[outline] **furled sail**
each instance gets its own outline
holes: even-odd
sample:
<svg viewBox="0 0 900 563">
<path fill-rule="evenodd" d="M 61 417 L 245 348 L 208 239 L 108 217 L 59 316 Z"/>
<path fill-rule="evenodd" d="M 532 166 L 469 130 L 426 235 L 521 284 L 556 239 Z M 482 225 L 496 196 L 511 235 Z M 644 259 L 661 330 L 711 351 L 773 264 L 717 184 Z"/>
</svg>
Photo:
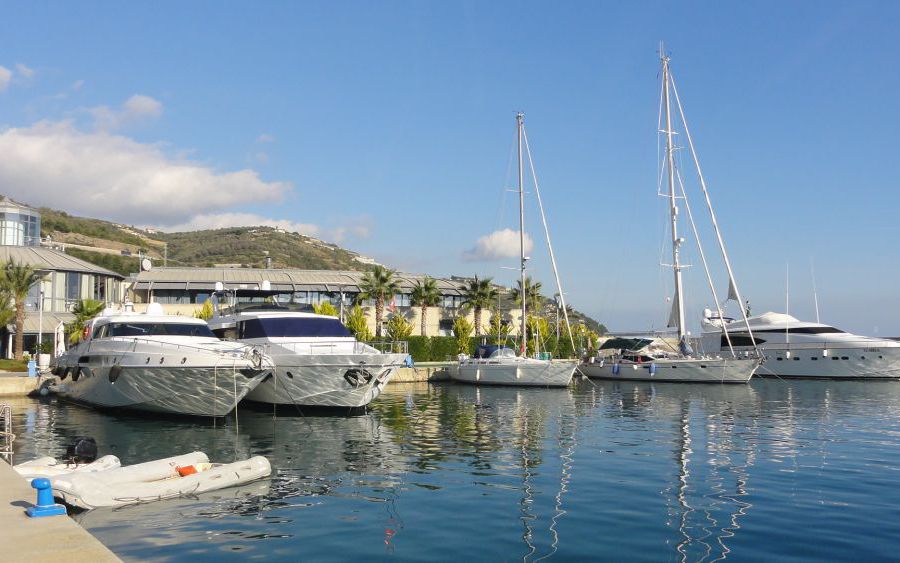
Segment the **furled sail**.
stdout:
<svg viewBox="0 0 900 563">
<path fill-rule="evenodd" d="M 678 326 L 679 313 L 678 306 L 678 299 L 673 299 L 672 307 L 668 321 L 667 327 L 671 328 L 673 327 L 677 328 Z"/>
</svg>

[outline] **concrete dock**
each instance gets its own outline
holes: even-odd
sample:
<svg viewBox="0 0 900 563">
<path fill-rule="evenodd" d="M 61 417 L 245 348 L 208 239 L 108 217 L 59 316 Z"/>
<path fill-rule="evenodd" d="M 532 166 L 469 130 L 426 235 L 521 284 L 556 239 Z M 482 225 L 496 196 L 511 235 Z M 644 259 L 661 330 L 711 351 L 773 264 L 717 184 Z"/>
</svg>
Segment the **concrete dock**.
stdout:
<svg viewBox="0 0 900 563">
<path fill-rule="evenodd" d="M 445 381 L 450 379 L 450 369 L 456 369 L 457 363 L 453 362 L 422 362 L 416 364 L 411 368 L 400 368 L 391 378 L 390 383 L 407 383 L 418 382 Z"/>
<path fill-rule="evenodd" d="M 121 560 L 100 542 L 68 516 L 54 516 L 38 518 L 27 517 L 25 510 L 36 500 L 36 492 L 25 479 L 15 472 L 9 464 L 0 459 L 0 543 L 2 550 L 0 557 L 4 562 L 26 562 L 30 563 L 63 561 L 71 563 L 117 562 Z"/>
<path fill-rule="evenodd" d="M 22 372 L 0 372 L 0 396 L 24 396 L 40 387 L 41 383 L 47 379 L 44 377 L 28 377 L 26 373 Z"/>
</svg>

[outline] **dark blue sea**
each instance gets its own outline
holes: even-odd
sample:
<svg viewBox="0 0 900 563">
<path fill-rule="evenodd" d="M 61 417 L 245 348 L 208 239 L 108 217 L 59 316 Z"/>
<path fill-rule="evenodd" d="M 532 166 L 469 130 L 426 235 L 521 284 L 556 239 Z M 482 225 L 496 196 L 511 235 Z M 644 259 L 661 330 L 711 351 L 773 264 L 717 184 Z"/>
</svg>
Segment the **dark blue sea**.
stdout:
<svg viewBox="0 0 900 563">
<path fill-rule="evenodd" d="M 390 385 L 365 415 L 347 416 L 240 408 L 236 420 L 184 420 L 103 413 L 53 400 L 13 400 L 16 462 L 47 454 L 61 457 L 74 435 L 95 436 L 102 453 L 116 454 L 125 465 L 197 450 L 220 462 L 264 454 L 274 465 L 271 479 L 237 489 L 118 509 L 100 509 L 73 516 L 123 559 L 133 561 L 367 561 L 382 560 L 443 561 L 638 560 L 642 561 L 885 560 L 900 559 L 900 382 L 791 381 L 755 380 L 749 385 L 644 384 L 582 380 L 569 389 L 479 388 L 449 384 Z"/>
</svg>

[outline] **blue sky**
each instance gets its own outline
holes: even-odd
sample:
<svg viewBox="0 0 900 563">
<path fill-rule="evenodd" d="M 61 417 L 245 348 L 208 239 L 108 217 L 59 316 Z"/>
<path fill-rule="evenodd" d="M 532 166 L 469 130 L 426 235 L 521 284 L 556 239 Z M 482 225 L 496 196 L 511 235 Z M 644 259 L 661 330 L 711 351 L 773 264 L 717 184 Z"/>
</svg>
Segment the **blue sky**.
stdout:
<svg viewBox="0 0 900 563">
<path fill-rule="evenodd" d="M 516 260 L 474 261 L 466 257 L 481 236 L 516 225 L 508 166 L 516 111 L 523 110 L 568 299 L 616 330 L 658 328 L 665 322 L 670 272 L 660 268 L 665 209 L 656 196 L 658 43 L 664 40 L 742 290 L 757 311 L 784 310 L 786 269 L 790 268 L 791 312 L 814 317 L 810 265 L 814 263 L 822 320 L 858 332 L 900 336 L 896 254 L 898 197 L 896 148 L 900 5 L 888 2 L 511 3 L 507 2 L 155 3 L 151 5 L 96 3 L 5 4 L 0 79 L 0 180 L 8 194 L 23 200 L 133 224 L 183 228 L 275 221 L 344 245 L 404 270 L 441 275 L 478 273 L 509 283 Z M 711 302 L 696 259 L 687 273 L 689 319 Z M 531 199 L 528 230 L 535 240 L 533 272 L 548 289 L 553 285 Z"/>
</svg>

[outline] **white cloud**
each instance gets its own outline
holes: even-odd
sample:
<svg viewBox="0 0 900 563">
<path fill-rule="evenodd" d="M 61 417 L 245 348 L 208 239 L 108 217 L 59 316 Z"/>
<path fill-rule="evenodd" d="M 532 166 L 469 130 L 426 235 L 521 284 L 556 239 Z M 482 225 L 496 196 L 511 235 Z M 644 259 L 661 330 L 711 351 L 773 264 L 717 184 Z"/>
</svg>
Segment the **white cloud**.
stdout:
<svg viewBox="0 0 900 563">
<path fill-rule="evenodd" d="M 520 252 L 519 231 L 506 228 L 495 231 L 478 239 L 474 247 L 463 253 L 463 260 L 468 261 L 495 261 L 508 258 L 518 257 Z M 525 232 L 524 242 L 525 254 L 529 254 L 533 248 L 533 242 L 530 236 Z"/>
<path fill-rule="evenodd" d="M 80 79 L 76 81 L 71 85 L 71 90 L 76 92 L 81 90 L 85 83 L 85 80 L 81 79 Z"/>
<path fill-rule="evenodd" d="M 370 237 L 374 228 L 374 222 L 371 216 L 363 214 L 356 216 L 350 216 L 334 217 L 329 221 L 333 226 L 326 230 L 323 234 L 331 241 L 338 243 L 342 242 L 348 238 L 366 239 Z"/>
<path fill-rule="evenodd" d="M 262 133 L 257 137 L 256 142 L 260 144 L 267 143 L 271 143 L 275 141 L 275 137 L 273 135 L 266 133 Z"/>
<path fill-rule="evenodd" d="M 0 66 L 0 91 L 5 91 L 8 87 L 11 81 L 13 72 L 5 67 Z"/>
<path fill-rule="evenodd" d="M 137 94 L 125 101 L 120 108 L 111 108 L 107 106 L 98 106 L 87 110 L 94 118 L 96 129 L 103 131 L 113 131 L 128 125 L 158 118 L 163 114 L 163 104 L 149 96 Z"/>
<path fill-rule="evenodd" d="M 297 223 L 286 219 L 279 220 L 267 218 L 263 216 L 251 213 L 231 212 L 209 214 L 205 213 L 196 215 L 184 223 L 157 227 L 166 232 L 177 232 L 250 226 L 264 226 L 281 228 L 290 232 L 297 232 L 304 235 L 315 236 L 319 233 L 319 228 L 312 224 Z"/>
<path fill-rule="evenodd" d="M 242 204 L 279 201 L 291 188 L 289 183 L 263 181 L 252 168 L 223 173 L 201 163 L 167 156 L 158 145 L 143 144 L 124 136 L 101 131 L 88 133 L 77 130 L 71 122 L 40 122 L 30 127 L 6 129 L 0 135 L 0 189 L 11 197 L 36 205 L 45 205 L 77 214 L 135 224 L 181 224 L 200 214 L 213 214 Z"/>
<path fill-rule="evenodd" d="M 35 74 L 35 70 L 30 68 L 22 63 L 17 63 L 15 66 L 17 72 L 25 78 L 27 79 L 32 78 Z"/>
</svg>

